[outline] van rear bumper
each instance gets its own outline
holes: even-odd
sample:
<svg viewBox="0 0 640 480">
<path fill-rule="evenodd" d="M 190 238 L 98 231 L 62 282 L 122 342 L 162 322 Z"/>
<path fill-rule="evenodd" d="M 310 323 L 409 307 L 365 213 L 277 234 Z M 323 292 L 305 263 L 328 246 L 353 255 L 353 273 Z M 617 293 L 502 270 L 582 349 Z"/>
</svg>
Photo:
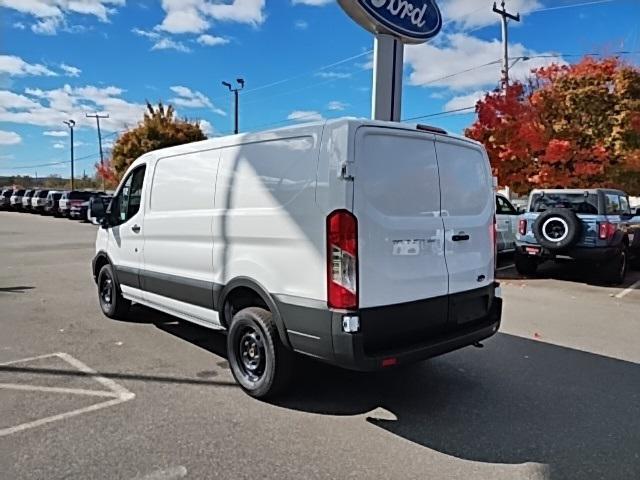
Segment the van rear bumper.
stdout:
<svg viewBox="0 0 640 480">
<path fill-rule="evenodd" d="M 362 371 L 375 371 L 391 366 L 413 363 L 457 350 L 474 344 L 490 337 L 497 333 L 500 327 L 502 310 L 502 300 L 496 298 L 493 303 L 490 314 L 486 317 L 466 326 L 445 331 L 419 343 L 398 348 L 368 352 L 366 348 L 365 333 L 350 334 L 342 332 L 342 314 L 334 317 L 333 327 L 334 331 L 333 340 L 335 363 L 340 366 L 348 369 Z M 394 316 L 393 307 L 389 307 L 389 325 L 392 329 Z"/>
<path fill-rule="evenodd" d="M 276 296 L 276 303 L 288 333 L 289 340 L 294 350 L 299 352 L 346 369 L 361 371 L 375 371 L 391 366 L 413 363 L 469 346 L 492 336 L 499 330 L 502 314 L 502 299 L 495 296 L 495 286 L 461 294 L 409 303 L 379 307 L 352 312 L 333 311 L 323 308 L 291 304 Z M 361 328 L 359 333 L 345 333 L 341 327 L 344 314 L 359 315 Z M 470 316 L 469 310 L 463 307 L 485 304 L 479 316 Z M 444 303 L 446 309 L 444 315 L 439 309 Z"/>
</svg>

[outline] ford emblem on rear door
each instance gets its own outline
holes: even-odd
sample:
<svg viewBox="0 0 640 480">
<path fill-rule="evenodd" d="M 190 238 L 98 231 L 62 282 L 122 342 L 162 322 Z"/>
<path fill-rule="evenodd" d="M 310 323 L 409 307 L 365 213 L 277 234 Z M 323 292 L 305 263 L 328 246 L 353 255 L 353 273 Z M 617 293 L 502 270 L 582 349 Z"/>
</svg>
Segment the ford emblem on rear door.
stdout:
<svg viewBox="0 0 640 480">
<path fill-rule="evenodd" d="M 442 26 L 442 17 L 435 0 L 337 0 L 343 9 L 362 26 L 374 33 L 387 33 L 398 37 L 405 43 L 422 43 L 438 34 Z"/>
</svg>

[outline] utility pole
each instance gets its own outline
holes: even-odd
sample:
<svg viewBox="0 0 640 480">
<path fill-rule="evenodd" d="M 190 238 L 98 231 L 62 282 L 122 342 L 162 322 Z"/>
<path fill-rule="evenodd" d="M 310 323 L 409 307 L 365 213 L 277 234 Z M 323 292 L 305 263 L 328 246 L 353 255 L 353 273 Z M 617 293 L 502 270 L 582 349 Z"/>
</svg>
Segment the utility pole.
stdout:
<svg viewBox="0 0 640 480">
<path fill-rule="evenodd" d="M 245 84 L 245 80 L 241 78 L 235 79 L 240 87 L 234 88 L 229 82 L 223 81 L 222 85 L 228 88 L 230 92 L 234 92 L 235 106 L 235 114 L 234 133 L 237 134 L 239 133 L 239 92 L 244 88 Z"/>
<path fill-rule="evenodd" d="M 70 131 L 70 139 L 71 171 L 71 190 L 74 190 L 74 129 L 76 122 L 70 119 L 70 120 L 62 122 L 69 127 Z"/>
<path fill-rule="evenodd" d="M 100 115 L 96 113 L 96 114 L 92 115 L 86 114 L 86 118 L 95 118 L 96 120 L 98 136 L 99 144 L 100 157 L 100 161 L 101 167 L 104 167 L 104 163 L 103 154 L 101 134 L 100 123 L 100 119 L 109 119 L 109 114 L 104 115 Z M 106 179 L 102 178 L 102 190 L 105 191 L 105 180 Z"/>
<path fill-rule="evenodd" d="M 503 9 L 498 9 L 496 4 L 494 1 L 493 11 L 501 16 L 502 26 L 503 59 L 502 82 L 505 95 L 509 85 L 509 49 L 508 22 L 509 19 L 520 23 L 520 15 L 519 13 L 515 15 L 508 13 L 505 6 L 505 0 L 502 0 L 501 5 Z"/>
</svg>

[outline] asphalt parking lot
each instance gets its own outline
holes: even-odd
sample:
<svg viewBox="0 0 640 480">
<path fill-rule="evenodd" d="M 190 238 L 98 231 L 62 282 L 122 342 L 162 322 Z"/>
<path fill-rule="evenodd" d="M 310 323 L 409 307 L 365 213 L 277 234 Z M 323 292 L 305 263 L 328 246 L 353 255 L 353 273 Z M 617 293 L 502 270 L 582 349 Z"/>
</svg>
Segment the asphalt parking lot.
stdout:
<svg viewBox="0 0 640 480">
<path fill-rule="evenodd" d="M 255 401 L 237 389 L 226 364 L 223 336 L 135 306 L 131 322 L 115 322 L 101 316 L 90 271 L 96 227 L 67 220 L 0 211 L 0 479 L 104 479 L 147 480 L 227 478 L 364 479 L 639 479 L 640 469 L 640 272 L 631 272 L 626 285 L 614 288 L 600 285 L 593 269 L 551 263 L 534 279 L 521 279 L 514 271 L 507 256 L 500 262 L 505 307 L 502 331 L 479 348 L 469 348 L 410 367 L 373 374 L 357 374 L 305 361 L 301 362 L 297 382 L 290 395 L 273 403 Z"/>
</svg>

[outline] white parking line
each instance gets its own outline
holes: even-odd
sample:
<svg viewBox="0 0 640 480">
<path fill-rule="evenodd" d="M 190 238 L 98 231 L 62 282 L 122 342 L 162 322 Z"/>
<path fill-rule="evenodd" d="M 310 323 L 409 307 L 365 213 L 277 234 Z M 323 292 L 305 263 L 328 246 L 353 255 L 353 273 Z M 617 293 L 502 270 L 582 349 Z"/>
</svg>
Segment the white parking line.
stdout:
<svg viewBox="0 0 640 480">
<path fill-rule="evenodd" d="M 22 384 L 0 383 L 0 389 L 4 389 L 26 391 L 32 391 L 50 393 L 63 393 L 80 395 L 115 398 L 121 398 L 118 393 L 111 391 L 106 391 L 92 390 L 69 388 L 64 388 L 40 386 L 26 385 Z"/>
<path fill-rule="evenodd" d="M 61 352 L 32 357 L 1 363 L 0 366 L 14 365 L 47 358 L 56 357 L 61 359 L 100 384 L 109 391 L 54 387 L 49 387 L 33 385 L 6 383 L 0 384 L 0 389 L 14 390 L 94 396 L 112 399 L 82 408 L 9 427 L 0 430 L 0 437 L 12 434 L 90 412 L 99 410 L 120 404 L 135 398 L 135 394 L 113 381 L 101 375 L 96 371 L 77 359 L 66 353 Z"/>
<path fill-rule="evenodd" d="M 496 268 L 496 271 L 502 271 L 510 269 L 516 266 L 514 265 L 516 264 L 512 264 L 512 265 L 505 266 L 498 268 Z"/>
<path fill-rule="evenodd" d="M 615 298 L 621 299 L 640 287 L 640 280 L 639 280 L 621 292 L 616 295 L 615 294 Z"/>
</svg>

